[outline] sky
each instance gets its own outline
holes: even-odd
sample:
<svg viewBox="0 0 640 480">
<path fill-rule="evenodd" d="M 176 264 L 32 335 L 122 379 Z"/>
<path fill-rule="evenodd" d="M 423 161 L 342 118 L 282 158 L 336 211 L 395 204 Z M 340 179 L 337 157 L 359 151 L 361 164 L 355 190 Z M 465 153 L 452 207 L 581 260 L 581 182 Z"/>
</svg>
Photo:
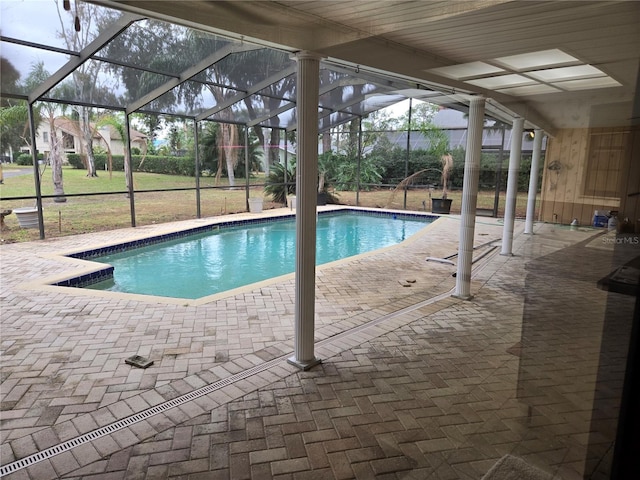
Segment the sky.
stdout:
<svg viewBox="0 0 640 480">
<path fill-rule="evenodd" d="M 37 43 L 51 44 L 57 47 L 65 48 L 63 40 L 57 37 L 56 30 L 60 30 L 55 0 L 1 0 L 0 5 L 0 31 L 3 36 L 22 39 Z M 3 42 L 0 53 L 4 57 L 8 59 L 22 74 L 23 80 L 33 64 L 43 60 L 49 72 L 54 72 L 68 61 L 68 56 L 26 47 L 21 47 Z"/>
</svg>

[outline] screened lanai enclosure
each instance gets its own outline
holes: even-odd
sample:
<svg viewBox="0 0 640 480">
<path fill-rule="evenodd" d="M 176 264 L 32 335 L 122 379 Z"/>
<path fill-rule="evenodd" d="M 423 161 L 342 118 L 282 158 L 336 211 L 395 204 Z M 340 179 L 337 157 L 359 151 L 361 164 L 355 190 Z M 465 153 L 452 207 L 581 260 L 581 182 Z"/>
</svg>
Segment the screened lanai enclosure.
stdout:
<svg viewBox="0 0 640 480">
<path fill-rule="evenodd" d="M 2 208 L 30 207 L 37 210 L 40 237 L 55 235 L 85 232 L 81 206 L 93 204 L 103 212 L 104 225 L 112 228 L 246 211 L 250 196 L 264 197 L 266 208 L 283 205 L 295 189 L 297 147 L 296 54 L 232 38 L 85 2 L 2 2 L 2 157 L 32 170 L 30 186 L 12 190 L 7 181 L 1 195 Z M 461 202 L 454 200 L 463 183 L 468 96 L 443 87 L 397 78 L 326 58 L 320 61 L 318 110 L 319 200 L 349 204 L 431 211 L 431 200 L 447 190 L 454 199 L 453 210 L 459 212 Z M 483 151 L 479 213 L 496 216 L 502 213 L 510 135 L 510 113 L 487 101 Z M 531 152 L 532 138 L 525 130 L 523 150 L 526 159 L 517 181 L 521 192 L 528 190 L 527 148 Z M 460 121 L 455 127 L 439 126 L 434 122 L 443 109 L 457 113 Z M 452 176 L 442 185 L 442 157 L 447 153 L 453 160 Z M 171 175 L 170 180 L 159 182 L 154 174 Z"/>
</svg>

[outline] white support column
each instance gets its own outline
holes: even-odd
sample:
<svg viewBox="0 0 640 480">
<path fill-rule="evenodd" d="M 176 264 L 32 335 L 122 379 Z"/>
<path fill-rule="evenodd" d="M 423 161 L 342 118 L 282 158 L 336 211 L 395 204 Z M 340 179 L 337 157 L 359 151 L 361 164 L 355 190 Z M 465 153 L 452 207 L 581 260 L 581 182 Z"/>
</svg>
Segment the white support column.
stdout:
<svg viewBox="0 0 640 480">
<path fill-rule="evenodd" d="M 297 62 L 297 128 L 298 136 L 296 188 L 296 227 L 295 322 L 294 355 L 288 362 L 306 371 L 321 362 L 314 356 L 315 310 L 316 210 L 317 199 L 318 151 L 319 66 L 321 57 L 310 52 L 303 51 L 295 55 Z"/>
<path fill-rule="evenodd" d="M 538 183 L 538 176 L 542 145 L 542 138 L 544 134 L 542 130 L 536 129 L 534 132 L 534 138 L 530 176 L 528 195 L 527 207 L 524 234 L 533 234 L 533 229 Z"/>
<path fill-rule="evenodd" d="M 483 128 L 484 123 L 485 97 L 476 97 L 471 99 L 468 119 L 467 140 L 463 184 L 460 233 L 456 282 L 455 297 L 467 300 L 472 298 L 470 290 L 473 247 L 475 227 L 475 219 L 477 203 Z"/>
<path fill-rule="evenodd" d="M 516 117 L 514 120 L 511 135 L 511 143 L 507 185 L 506 201 L 504 219 L 501 255 L 512 255 L 513 234 L 514 230 L 515 211 L 517 196 L 517 189 L 519 169 L 521 154 L 522 141 L 524 122 L 524 118 Z"/>
</svg>

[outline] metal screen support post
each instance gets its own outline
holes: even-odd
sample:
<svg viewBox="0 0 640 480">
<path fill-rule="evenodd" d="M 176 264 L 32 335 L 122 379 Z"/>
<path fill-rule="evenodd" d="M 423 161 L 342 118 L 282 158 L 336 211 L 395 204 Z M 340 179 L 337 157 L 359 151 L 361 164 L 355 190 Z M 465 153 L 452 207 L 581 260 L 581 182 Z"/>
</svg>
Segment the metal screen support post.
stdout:
<svg viewBox="0 0 640 480">
<path fill-rule="evenodd" d="M 201 217 L 201 212 L 200 179 L 200 169 L 201 171 L 200 162 L 199 135 L 199 122 L 194 119 L 194 138 L 195 160 L 195 173 L 196 195 L 196 216 L 199 220 Z"/>
<path fill-rule="evenodd" d="M 249 175 L 250 177 L 249 154 L 249 132 L 248 134 L 249 126 L 245 125 L 244 139 L 245 163 L 245 181 L 246 203 L 246 207 L 248 212 L 249 210 L 250 184 L 250 180 Z"/>
<path fill-rule="evenodd" d="M 359 198 L 361 186 L 361 170 L 362 148 L 362 115 L 358 119 L 358 149 L 357 162 L 356 197 L 356 206 L 359 206 Z"/>
<path fill-rule="evenodd" d="M 42 200 L 40 172 L 38 162 L 36 144 L 36 130 L 33 106 L 30 102 L 28 105 L 28 115 L 30 128 L 32 156 L 33 160 L 34 178 L 36 194 L 36 205 L 38 218 L 39 232 L 40 238 L 42 241 L 45 237 Z"/>
<path fill-rule="evenodd" d="M 404 180 L 406 181 L 409 175 L 408 171 L 408 167 L 410 159 L 410 143 L 411 131 L 412 109 L 412 98 L 409 98 L 408 122 L 407 133 L 407 141 L 406 145 L 407 153 L 405 163 L 405 167 Z M 404 185 L 404 194 L 403 207 L 406 211 L 407 205 L 407 193 L 408 186 L 406 182 Z"/>
<path fill-rule="evenodd" d="M 132 227 L 136 227 L 135 203 L 134 198 L 133 170 L 132 165 L 131 138 L 130 118 L 129 114 L 125 114 L 126 129 L 127 135 L 126 144 L 127 154 L 127 158 L 125 158 L 125 164 L 127 186 L 130 204 L 131 224 Z"/>
</svg>

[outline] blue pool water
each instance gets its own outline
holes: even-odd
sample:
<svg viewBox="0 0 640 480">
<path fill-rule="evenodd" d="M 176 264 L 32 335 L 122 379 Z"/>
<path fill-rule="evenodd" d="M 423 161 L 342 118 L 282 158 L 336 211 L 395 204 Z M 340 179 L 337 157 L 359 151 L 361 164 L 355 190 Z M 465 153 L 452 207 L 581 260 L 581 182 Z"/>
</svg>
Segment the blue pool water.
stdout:
<svg viewBox="0 0 640 480">
<path fill-rule="evenodd" d="M 293 272 L 295 268 L 295 219 L 286 219 L 257 224 L 224 227 L 216 230 L 118 253 L 98 257 L 93 260 L 114 266 L 113 279 L 88 286 L 95 289 L 169 297 L 196 299 Z M 428 217 L 410 216 L 376 216 L 351 212 L 319 215 L 317 223 L 317 248 L 316 263 L 319 265 L 399 243 L 408 238 L 434 219 Z"/>
</svg>

